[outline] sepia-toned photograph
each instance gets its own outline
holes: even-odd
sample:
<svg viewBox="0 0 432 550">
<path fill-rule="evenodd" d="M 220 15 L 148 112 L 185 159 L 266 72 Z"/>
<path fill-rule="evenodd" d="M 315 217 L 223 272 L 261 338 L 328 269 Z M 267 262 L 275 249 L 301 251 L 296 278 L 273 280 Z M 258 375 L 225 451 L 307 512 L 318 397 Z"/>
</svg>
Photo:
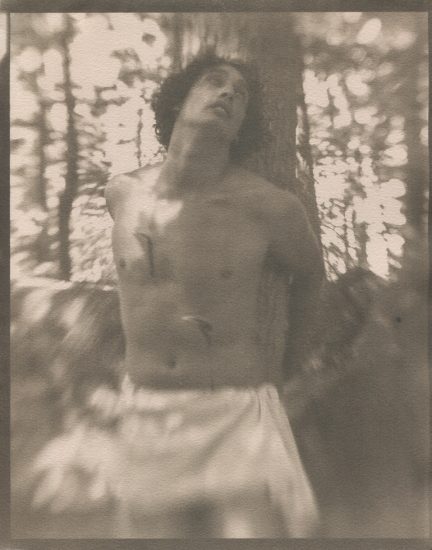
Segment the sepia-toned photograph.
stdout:
<svg viewBox="0 0 432 550">
<path fill-rule="evenodd" d="M 428 340 L 428 12 L 179 12 L 0 13 L 3 29 L 8 21 L 10 52 L 10 266 L 11 289 L 10 420 L 11 539 L 245 539 L 430 538 L 430 452 Z"/>
</svg>

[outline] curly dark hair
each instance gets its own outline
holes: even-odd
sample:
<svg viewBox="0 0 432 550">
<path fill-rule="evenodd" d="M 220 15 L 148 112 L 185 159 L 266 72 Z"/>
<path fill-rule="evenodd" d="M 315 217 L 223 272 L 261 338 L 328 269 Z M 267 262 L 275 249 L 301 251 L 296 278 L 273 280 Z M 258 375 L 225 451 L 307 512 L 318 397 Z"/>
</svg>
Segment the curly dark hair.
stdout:
<svg viewBox="0 0 432 550">
<path fill-rule="evenodd" d="M 168 150 L 171 134 L 179 111 L 191 88 L 201 75 L 210 68 L 219 65 L 229 65 L 238 70 L 245 79 L 248 87 L 249 97 L 245 117 L 239 132 L 238 138 L 231 146 L 231 160 L 239 161 L 260 147 L 265 137 L 261 87 L 256 66 L 236 59 L 229 59 L 217 56 L 212 53 L 205 53 L 198 56 L 183 69 L 168 76 L 162 83 L 158 91 L 154 93 L 151 102 L 151 106 L 155 114 L 155 131 L 158 141 Z"/>
</svg>

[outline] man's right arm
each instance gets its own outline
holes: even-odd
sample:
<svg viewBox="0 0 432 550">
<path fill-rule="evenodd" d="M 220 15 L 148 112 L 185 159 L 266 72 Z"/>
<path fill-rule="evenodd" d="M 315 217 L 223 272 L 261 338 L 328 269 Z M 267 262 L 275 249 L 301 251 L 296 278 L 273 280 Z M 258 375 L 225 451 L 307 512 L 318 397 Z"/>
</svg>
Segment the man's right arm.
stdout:
<svg viewBox="0 0 432 550">
<path fill-rule="evenodd" d="M 124 177 L 120 175 L 113 177 L 106 185 L 104 193 L 105 198 L 108 210 L 110 214 L 113 219 L 115 218 L 115 210 L 124 187 L 124 182 L 122 186 L 122 180 L 124 180 Z"/>
</svg>

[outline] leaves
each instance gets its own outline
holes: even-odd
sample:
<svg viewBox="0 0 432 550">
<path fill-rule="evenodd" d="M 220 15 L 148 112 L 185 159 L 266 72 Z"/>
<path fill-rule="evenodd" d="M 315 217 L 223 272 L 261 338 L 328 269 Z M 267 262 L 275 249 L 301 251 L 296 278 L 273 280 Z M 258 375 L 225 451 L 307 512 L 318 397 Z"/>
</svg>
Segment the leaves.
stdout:
<svg viewBox="0 0 432 550">
<path fill-rule="evenodd" d="M 405 221 L 392 201 L 394 196 L 389 196 L 389 182 L 398 179 L 403 181 L 406 188 L 416 185 L 412 180 L 409 160 L 418 150 L 405 130 L 405 120 L 411 118 L 417 121 L 420 132 L 420 108 L 411 102 L 410 97 L 419 93 L 423 85 L 420 80 L 422 57 L 415 48 L 426 39 L 425 29 L 420 14 L 399 18 L 392 14 L 361 14 L 359 19 L 347 19 L 342 13 L 323 15 L 325 22 L 320 21 L 312 14 L 299 15 L 304 35 L 306 69 L 304 83 L 310 126 L 310 139 L 315 165 L 316 193 L 321 209 L 321 219 L 345 224 L 347 231 L 353 230 L 357 244 L 353 247 L 347 247 L 342 235 L 323 231 L 323 245 L 328 249 L 327 264 L 330 273 L 335 266 L 330 266 L 329 261 L 348 265 L 357 261 L 355 250 L 363 249 L 373 271 L 387 277 L 390 264 L 372 253 L 372 249 L 387 248 L 389 255 L 400 249 L 394 228 L 399 225 L 399 236 Z M 406 92 L 409 67 L 418 67 L 418 81 L 412 80 L 412 92 Z M 366 231 L 359 231 L 354 220 L 362 218 L 367 221 Z M 350 203 L 359 216 L 347 220 L 346 212 Z M 330 198 L 344 195 L 347 203 L 343 206 Z M 391 232 L 376 231 L 378 220 L 385 228 L 392 226 Z M 372 203 L 383 203 L 382 213 L 376 214 Z M 400 34 L 401 43 L 394 39 Z"/>
<path fill-rule="evenodd" d="M 152 161 L 161 151 L 155 138 L 147 138 L 148 129 L 153 123 L 149 107 L 150 95 L 146 91 L 152 90 L 160 77 L 159 61 L 163 52 L 163 36 L 155 20 L 136 14 L 87 14 L 83 17 L 48 14 L 33 14 L 26 16 L 15 14 L 12 21 L 13 43 L 12 63 L 15 68 L 11 80 L 14 100 L 11 107 L 12 132 L 25 127 L 32 131 L 31 139 L 20 133 L 13 143 L 15 155 L 12 159 L 12 219 L 15 227 L 12 238 L 12 263 L 27 272 L 37 267 L 40 254 L 51 261 L 62 252 L 73 257 L 71 275 L 76 280 L 113 280 L 113 269 L 109 238 L 110 227 L 105 223 L 105 201 L 98 201 L 108 178 L 114 174 L 131 170 Z M 22 212 L 31 207 L 43 190 L 48 210 L 47 222 L 42 229 L 51 236 L 49 240 L 40 240 L 37 231 L 30 241 L 24 225 L 13 221 L 22 218 Z M 76 194 L 72 196 L 73 204 L 84 195 L 89 209 L 73 207 L 70 226 L 71 242 L 55 248 L 55 239 L 65 239 L 65 219 L 59 233 L 58 198 L 70 182 L 77 183 Z M 137 34 L 134 39 L 123 31 L 134 28 Z M 100 225 L 93 222 L 96 209 L 99 213 Z M 71 156 L 76 148 L 76 166 L 71 164 Z M 66 82 L 65 67 L 69 67 L 71 79 Z M 71 136 L 76 133 L 76 145 L 71 146 Z M 23 106 L 19 98 L 24 99 L 24 91 L 29 95 Z M 75 238 L 79 232 L 86 240 Z M 67 35 L 70 42 L 65 46 Z M 88 243 L 95 244 L 92 250 Z"/>
<path fill-rule="evenodd" d="M 107 433 L 95 428 L 82 421 L 77 423 L 71 430 L 52 440 L 43 448 L 37 456 L 33 465 L 33 472 L 37 482 L 33 497 L 33 504 L 36 508 L 47 507 L 54 513 L 77 511 L 81 512 L 103 506 L 111 497 L 108 484 L 110 469 L 110 463 L 116 458 L 115 443 L 114 438 Z"/>
</svg>

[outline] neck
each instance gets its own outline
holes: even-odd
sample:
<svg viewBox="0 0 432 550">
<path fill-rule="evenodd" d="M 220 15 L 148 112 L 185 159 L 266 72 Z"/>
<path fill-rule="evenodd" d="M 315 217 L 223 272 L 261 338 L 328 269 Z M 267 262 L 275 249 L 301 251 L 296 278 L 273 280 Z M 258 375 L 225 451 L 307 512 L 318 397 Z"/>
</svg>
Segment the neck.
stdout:
<svg viewBox="0 0 432 550">
<path fill-rule="evenodd" d="M 178 190 L 212 186 L 220 182 L 230 165 L 230 158 L 229 143 L 212 135 L 204 130 L 192 128 L 181 132 L 175 127 L 172 134 L 166 160 L 164 164 L 164 178 L 169 186 Z"/>
</svg>

